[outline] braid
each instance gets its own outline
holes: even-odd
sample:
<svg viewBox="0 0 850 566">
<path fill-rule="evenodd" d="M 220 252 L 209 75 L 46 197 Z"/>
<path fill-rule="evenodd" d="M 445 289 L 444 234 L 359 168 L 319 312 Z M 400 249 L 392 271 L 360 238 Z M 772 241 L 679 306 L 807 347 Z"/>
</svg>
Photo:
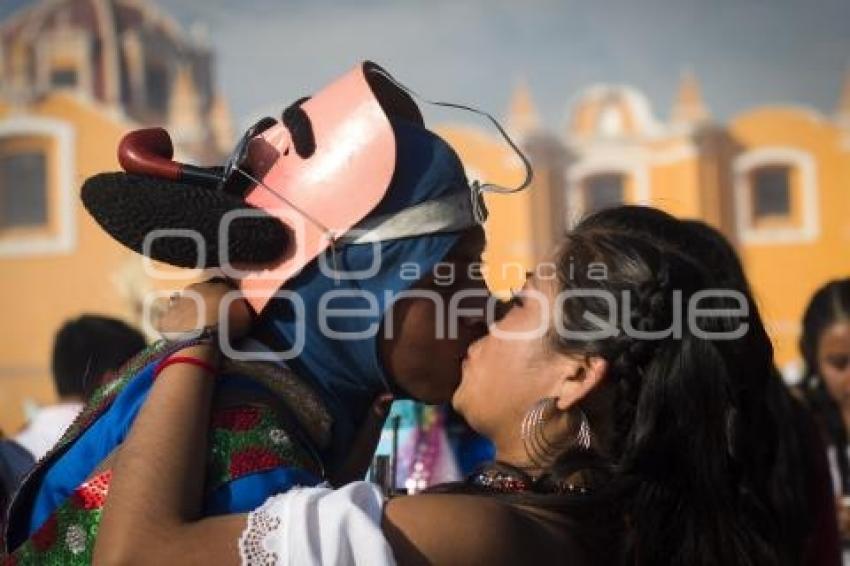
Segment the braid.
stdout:
<svg viewBox="0 0 850 566">
<path fill-rule="evenodd" d="M 610 360 L 612 374 L 616 377 L 617 384 L 615 422 L 614 453 L 622 453 L 631 436 L 646 369 L 653 359 L 663 339 L 651 339 L 640 336 L 634 336 L 624 331 L 613 345 L 614 351 Z M 636 286 L 633 294 L 628 296 L 630 327 L 644 335 L 648 333 L 657 333 L 664 328 L 668 328 L 673 316 L 674 291 L 670 276 L 670 267 L 667 261 L 661 260 L 657 269 L 649 273 L 649 277 Z"/>
<path fill-rule="evenodd" d="M 669 269 L 665 263 L 659 271 L 654 279 L 646 281 L 637 286 L 635 293 L 626 292 L 625 297 L 629 305 L 629 313 L 630 327 L 642 334 L 657 333 L 662 325 L 668 323 L 672 317 L 673 307 L 673 291 L 669 278 Z M 651 359 L 659 341 L 623 333 L 618 355 L 613 360 L 613 366 L 625 374 L 640 370 Z"/>
<path fill-rule="evenodd" d="M 719 269 L 687 246 L 688 234 L 681 222 L 657 210 L 640 207 L 616 207 L 589 217 L 571 232 L 558 256 L 559 291 L 579 290 L 555 312 L 565 333 L 552 333 L 557 352 L 604 359 L 608 365 L 605 388 L 607 434 L 597 464 L 609 477 L 599 492 L 610 501 L 622 523 L 622 537 L 617 551 L 626 562 L 641 564 L 745 565 L 798 563 L 807 530 L 800 517 L 805 517 L 805 481 L 790 467 L 802 459 L 793 428 L 794 421 L 786 394 L 775 377 L 770 343 L 743 275 L 728 282 L 719 278 Z M 735 292 L 699 294 L 702 312 L 729 312 L 729 316 L 701 314 L 698 329 L 683 319 L 684 307 L 702 291 L 716 289 Z M 565 452 L 551 469 L 554 480 L 589 467 L 586 463 L 575 464 Z M 574 268 L 598 263 L 607 268 L 602 278 Z M 732 337 L 715 340 L 710 336 L 725 334 Z"/>
</svg>

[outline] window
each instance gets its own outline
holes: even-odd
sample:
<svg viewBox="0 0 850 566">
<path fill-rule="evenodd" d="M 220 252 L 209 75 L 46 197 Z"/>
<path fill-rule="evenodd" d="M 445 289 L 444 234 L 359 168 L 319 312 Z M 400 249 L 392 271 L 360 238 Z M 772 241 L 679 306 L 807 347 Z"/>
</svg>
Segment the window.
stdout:
<svg viewBox="0 0 850 566">
<path fill-rule="evenodd" d="M 55 89 L 79 90 L 86 93 L 92 93 L 94 75 L 93 62 L 97 60 L 98 41 L 81 28 L 60 25 L 49 30 L 42 31 L 43 39 L 38 45 L 35 51 L 35 68 L 38 91 L 45 93 Z"/>
<path fill-rule="evenodd" d="M 52 70 L 51 74 L 50 83 L 55 88 L 73 88 L 77 86 L 78 82 L 78 75 L 76 69 L 70 68 L 60 68 Z"/>
<path fill-rule="evenodd" d="M 5 152 L 0 144 L 0 228 L 37 227 L 47 223 L 47 190 L 46 157 L 44 153 L 39 151 Z"/>
<path fill-rule="evenodd" d="M 800 149 L 791 147 L 762 147 L 745 152 L 734 160 L 734 196 L 737 231 L 741 242 L 747 244 L 786 244 L 810 242 L 818 237 L 820 228 L 817 186 L 817 172 L 816 163 L 812 155 Z"/>
<path fill-rule="evenodd" d="M 625 199 L 624 190 L 624 179 L 622 174 L 600 174 L 592 176 L 585 180 L 584 185 L 584 209 L 585 213 L 591 213 L 606 208 L 618 205 L 623 203 Z"/>
<path fill-rule="evenodd" d="M 644 204 L 649 200 L 650 194 L 648 161 L 641 152 L 633 151 L 625 145 L 619 144 L 612 146 L 605 144 L 602 148 L 588 150 L 582 154 L 581 160 L 570 163 L 566 169 L 566 185 L 567 225 L 570 226 L 584 215 L 592 213 L 600 209 L 625 204 Z"/>
<path fill-rule="evenodd" d="M 161 114 L 165 114 L 168 110 L 170 94 L 170 88 L 168 71 L 164 65 L 153 63 L 149 63 L 146 67 L 145 78 L 147 93 L 147 101 L 150 109 Z"/>
<path fill-rule="evenodd" d="M 751 174 L 750 184 L 752 188 L 753 218 L 755 222 L 771 218 L 789 217 L 792 213 L 791 194 L 791 169 L 787 166 L 763 166 L 755 169 Z"/>
<path fill-rule="evenodd" d="M 69 124 L 55 119 L 30 116 L 17 116 L 0 120 L 0 257 L 31 257 L 35 255 L 69 253 L 76 247 L 76 218 L 77 196 L 74 184 L 75 132 Z"/>
</svg>

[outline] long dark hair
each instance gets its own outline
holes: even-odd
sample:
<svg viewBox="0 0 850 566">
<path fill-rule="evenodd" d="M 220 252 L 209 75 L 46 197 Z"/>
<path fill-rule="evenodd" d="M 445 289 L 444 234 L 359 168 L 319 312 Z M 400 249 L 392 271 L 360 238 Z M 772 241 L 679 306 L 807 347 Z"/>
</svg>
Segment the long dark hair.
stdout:
<svg viewBox="0 0 850 566">
<path fill-rule="evenodd" d="M 628 206 L 605 210 L 585 220 L 576 230 L 589 232 L 591 239 L 609 230 L 619 239 L 626 233 L 662 250 L 658 265 L 647 264 L 652 273 L 639 285 L 683 290 L 683 302 L 689 290 L 723 289 L 738 291 L 748 309 L 746 317 L 722 317 L 700 321 L 702 330 L 728 331 L 746 322 L 748 332 L 733 340 L 700 339 L 686 327 L 681 340 L 656 344 L 653 358 L 643 370 L 637 406 L 647 411 L 635 410 L 630 439 L 624 447 L 623 475 L 631 459 L 639 470 L 662 473 L 656 490 L 651 482 L 637 488 L 633 502 L 632 557 L 645 564 L 798 564 L 804 553 L 814 504 L 808 415 L 783 384 L 773 362 L 773 349 L 736 253 L 726 239 L 714 229 L 696 221 L 679 221 L 653 208 Z M 664 298 L 646 293 L 650 322 L 643 322 L 652 327 Z M 703 308 L 736 308 L 737 301 L 722 298 L 699 304 Z M 639 358 L 625 364 L 625 376 L 641 367 Z M 644 349 L 654 347 L 646 341 L 631 341 L 629 348 Z M 658 513 L 667 503 L 670 514 Z M 669 273 L 678 279 L 672 286 Z"/>
<path fill-rule="evenodd" d="M 848 436 L 838 405 L 829 394 L 821 377 L 817 356 L 818 345 L 823 332 L 837 322 L 850 320 L 850 278 L 831 281 L 816 291 L 804 313 L 800 343 L 800 349 L 804 362 L 804 375 L 801 385 L 803 393 L 817 418 L 827 441 L 834 447 L 839 474 L 842 493 L 850 495 L 850 463 L 847 456 Z"/>
<path fill-rule="evenodd" d="M 697 294 L 721 286 L 714 270 L 687 244 L 697 242 L 696 230 L 655 208 L 623 206 L 604 210 L 586 218 L 568 234 L 556 261 L 560 290 L 600 291 L 596 296 L 584 294 L 563 301 L 562 326 L 574 334 L 551 333 L 552 345 L 561 352 L 601 357 L 609 362 L 609 376 L 615 392 L 611 445 L 592 462 L 585 456 L 578 465 L 574 449 L 561 454 L 538 482 L 544 483 L 573 475 L 579 465 L 607 471 L 605 483 L 594 486 L 593 496 L 522 495 L 519 503 L 561 508 L 592 517 L 600 505 L 621 519 L 607 526 L 609 535 L 621 535 L 614 561 L 643 565 L 723 565 L 799 564 L 803 553 L 807 516 L 806 479 L 792 473 L 804 456 L 798 434 L 793 433 L 793 402 L 774 371 L 773 350 L 741 270 L 740 280 L 726 284 L 739 295 L 705 296 L 699 303 L 700 309 L 727 309 L 724 316 L 702 316 L 692 329 L 686 307 Z M 670 328 L 680 308 L 683 322 L 672 335 L 648 340 L 623 331 L 626 321 L 632 329 L 654 333 Z M 599 331 L 598 320 L 615 321 L 619 333 L 594 339 L 570 338 L 577 332 Z M 605 275 L 587 268 L 591 265 L 605 266 Z M 726 340 L 706 333 L 725 333 Z M 597 527 L 613 515 L 606 512 Z"/>
</svg>

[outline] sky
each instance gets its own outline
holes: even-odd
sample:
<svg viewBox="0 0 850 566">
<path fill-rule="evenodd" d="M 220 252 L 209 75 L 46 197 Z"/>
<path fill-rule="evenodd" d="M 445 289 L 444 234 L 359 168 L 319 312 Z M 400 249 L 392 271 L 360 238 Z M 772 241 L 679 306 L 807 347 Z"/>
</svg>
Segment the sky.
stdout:
<svg viewBox="0 0 850 566">
<path fill-rule="evenodd" d="M 828 114 L 834 112 L 843 76 L 850 63 L 850 0 L 598 0 L 594 2 L 543 0 L 361 0 L 357 1 L 299 0 L 155 0 L 188 28 L 197 23 L 204 27 L 218 57 L 217 82 L 229 100 L 239 126 L 266 109 L 276 113 L 294 99 L 315 90 L 362 59 L 373 59 L 410 87 L 429 98 L 468 103 L 502 116 L 517 82 L 526 81 L 547 127 L 555 132 L 565 124 L 569 104 L 589 85 L 600 82 L 629 84 L 646 93 L 658 118 L 667 118 L 681 71 L 689 69 L 700 79 L 705 99 L 715 118 L 724 121 L 753 106 L 775 103 L 806 105 Z M 0 0 L 0 17 L 17 7 L 33 0 Z M 429 112 L 438 121 L 470 119 L 445 110 Z"/>
</svg>

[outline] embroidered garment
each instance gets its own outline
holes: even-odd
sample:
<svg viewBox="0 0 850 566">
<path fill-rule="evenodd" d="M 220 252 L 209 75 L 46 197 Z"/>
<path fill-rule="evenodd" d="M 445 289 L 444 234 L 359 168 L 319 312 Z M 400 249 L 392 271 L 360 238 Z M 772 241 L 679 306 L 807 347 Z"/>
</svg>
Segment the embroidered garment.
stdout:
<svg viewBox="0 0 850 566">
<path fill-rule="evenodd" d="M 351 483 L 337 490 L 326 487 L 296 488 L 284 494 L 271 497 L 263 506 L 249 514 L 246 527 L 239 540 L 239 551 L 242 564 L 246 566 L 290 565 L 295 566 L 393 566 L 395 562 L 391 549 L 380 528 L 384 499 L 376 484 L 361 481 Z"/>
<path fill-rule="evenodd" d="M 10 517 L 6 545 L 15 551 L 0 564 L 89 564 L 103 503 L 108 493 L 109 470 L 101 466 L 125 438 L 152 385 L 152 375 L 157 362 L 181 346 L 159 343 L 129 361 L 116 379 L 102 386 L 60 441 L 27 479 L 15 500 Z M 235 368 L 225 361 L 219 379 L 222 387 L 245 388 L 273 392 L 282 386 L 291 385 L 285 395 L 275 395 L 280 401 L 274 409 L 266 403 L 244 404 L 214 409 L 211 418 L 211 440 L 208 454 L 204 508 L 206 515 L 251 511 L 263 503 L 270 494 L 280 493 L 296 485 L 316 485 L 321 481 L 322 467 L 316 450 L 307 447 L 313 439 L 311 433 L 327 437 L 332 422 L 318 400 L 301 384 L 296 386 L 297 376 L 279 366 L 275 369 L 258 363 L 240 364 L 238 374 L 231 373 Z M 311 411 L 291 410 L 289 419 L 280 414 L 290 403 L 311 407 Z"/>
<path fill-rule="evenodd" d="M 77 488 L 72 494 L 27 541 L 2 563 L 5 566 L 29 564 L 90 564 L 101 515 L 111 478 L 111 471 L 107 470 L 96 475 Z"/>
</svg>

